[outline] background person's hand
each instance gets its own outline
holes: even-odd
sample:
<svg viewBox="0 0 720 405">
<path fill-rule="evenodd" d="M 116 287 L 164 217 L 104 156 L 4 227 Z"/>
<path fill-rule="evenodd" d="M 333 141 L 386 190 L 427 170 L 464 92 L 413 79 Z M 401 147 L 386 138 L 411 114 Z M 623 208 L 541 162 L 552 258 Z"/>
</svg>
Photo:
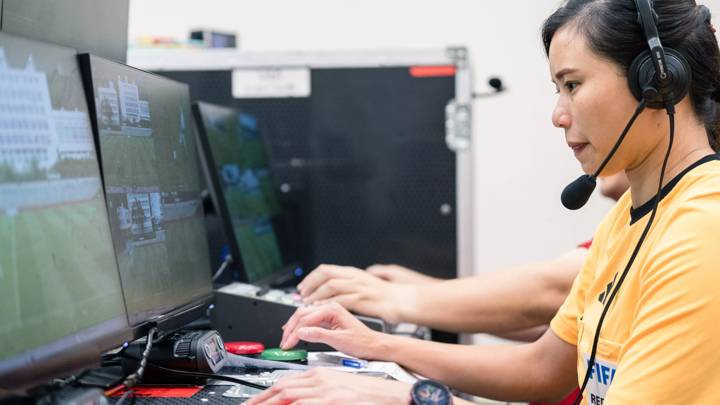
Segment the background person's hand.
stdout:
<svg viewBox="0 0 720 405">
<path fill-rule="evenodd" d="M 423 284 L 444 281 L 441 279 L 429 276 L 399 265 L 391 264 L 375 264 L 366 269 L 367 272 L 377 277 L 389 282 L 403 284 Z"/>
<path fill-rule="evenodd" d="M 360 358 L 383 360 L 380 349 L 383 339 L 387 335 L 371 330 L 355 317 L 337 303 L 318 306 L 299 308 L 283 327 L 283 335 L 280 347 L 285 350 L 292 348 L 300 341 L 324 343 L 343 353 Z"/>
<path fill-rule="evenodd" d="M 321 265 L 307 276 L 298 286 L 299 291 L 306 303 L 320 305 L 334 302 L 357 314 L 378 317 L 392 323 L 403 322 L 402 313 L 409 311 L 416 302 L 417 295 L 415 286 L 411 284 L 401 284 L 388 282 L 363 270 L 351 267 L 328 265 Z"/>
<path fill-rule="evenodd" d="M 352 375 L 352 374 L 320 368 L 316 368 L 307 372 L 282 378 L 276 382 L 273 386 L 245 403 L 247 405 L 283 405 L 287 404 L 328 405 L 345 405 L 349 404 L 370 405 L 396 405 L 409 403 L 411 385 L 408 384 L 371 377 Z"/>
</svg>

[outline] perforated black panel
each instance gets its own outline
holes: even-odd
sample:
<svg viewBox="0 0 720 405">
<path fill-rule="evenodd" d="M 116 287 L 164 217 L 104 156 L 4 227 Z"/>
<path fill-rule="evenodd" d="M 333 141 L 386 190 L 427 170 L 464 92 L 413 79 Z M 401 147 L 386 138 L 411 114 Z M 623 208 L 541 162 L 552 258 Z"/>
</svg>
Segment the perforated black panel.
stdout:
<svg viewBox="0 0 720 405">
<path fill-rule="evenodd" d="M 354 69 L 315 69 L 311 70 L 312 94 L 310 98 L 282 99 L 234 99 L 231 94 L 231 76 L 229 71 L 179 72 L 159 72 L 190 85 L 192 98 L 240 108 L 258 117 L 262 124 L 271 161 L 278 183 L 290 183 L 292 191 L 284 195 L 293 218 L 286 230 L 301 229 L 300 235 L 283 235 L 299 242 L 296 246 L 305 264 L 311 268 L 320 263 L 333 263 L 365 267 L 374 263 L 396 263 L 417 269 L 431 275 L 448 278 L 456 276 L 455 155 L 446 148 L 444 141 L 445 106 L 454 95 L 454 77 L 414 78 L 407 68 L 358 68 Z M 440 214 L 443 204 L 451 209 L 450 215 Z"/>
</svg>

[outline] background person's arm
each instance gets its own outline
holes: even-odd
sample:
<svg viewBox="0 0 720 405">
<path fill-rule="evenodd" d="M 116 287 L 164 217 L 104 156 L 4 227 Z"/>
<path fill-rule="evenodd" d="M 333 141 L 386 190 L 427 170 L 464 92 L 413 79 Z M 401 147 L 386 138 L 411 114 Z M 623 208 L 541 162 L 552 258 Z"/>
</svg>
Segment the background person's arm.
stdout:
<svg viewBox="0 0 720 405">
<path fill-rule="evenodd" d="M 403 284 L 419 284 L 434 283 L 446 280 L 426 275 L 403 266 L 392 264 L 376 264 L 366 268 L 367 273 L 389 282 Z"/>
<path fill-rule="evenodd" d="M 530 264 L 470 277 L 445 281 L 428 285 L 418 285 L 414 287 L 414 298 L 407 300 L 407 305 L 398 305 L 394 318 L 407 322 L 428 326 L 437 329 L 458 332 L 477 332 L 501 334 L 547 325 L 567 297 L 575 278 L 581 269 L 587 254 L 587 249 L 578 248 L 550 261 Z"/>
<path fill-rule="evenodd" d="M 373 276 L 362 270 L 349 267 L 323 265 L 311 273 L 298 287 L 308 303 L 321 304 L 331 302 L 336 302 L 355 313 L 379 317 L 393 323 L 408 322 L 454 332 L 482 332 L 499 334 L 532 328 L 549 323 L 569 292 L 574 278 L 580 270 L 586 256 L 586 249 L 578 248 L 550 261 L 520 266 L 469 277 L 438 282 L 415 284 L 405 284 L 391 283 Z"/>
</svg>

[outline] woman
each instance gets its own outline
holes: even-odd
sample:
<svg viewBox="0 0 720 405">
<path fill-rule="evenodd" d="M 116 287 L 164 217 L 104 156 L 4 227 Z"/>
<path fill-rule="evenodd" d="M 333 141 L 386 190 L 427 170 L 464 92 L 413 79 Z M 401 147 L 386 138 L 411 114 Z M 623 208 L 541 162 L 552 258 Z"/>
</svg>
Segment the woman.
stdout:
<svg viewBox="0 0 720 405">
<path fill-rule="evenodd" d="M 647 103 L 654 109 L 641 109 L 628 84 L 628 73 L 636 56 L 648 49 L 648 36 L 638 24 L 638 6 L 648 6 L 648 0 L 569 0 L 546 21 L 542 31 L 552 79 L 558 88 L 558 101 L 552 116 L 553 125 L 563 129 L 567 142 L 586 173 L 595 173 L 609 154 L 633 110 L 639 113 L 620 148 L 602 171 L 603 176 L 625 170 L 631 187 L 599 226 L 585 265 L 548 331 L 536 342 L 515 347 L 460 346 L 413 340 L 369 331 L 337 304 L 299 310 L 285 325 L 282 347 L 290 348 L 300 340 L 325 342 L 346 353 L 361 357 L 394 361 L 426 377 L 479 396 L 515 402 L 559 398 L 579 382 L 584 388 L 584 401 L 589 404 L 697 404 L 716 403 L 720 397 L 720 351 L 715 347 L 720 338 L 720 292 L 720 249 L 720 162 L 714 154 L 718 132 L 718 95 L 720 91 L 720 54 L 708 10 L 691 0 L 655 0 L 654 5 L 661 44 L 676 51 L 687 61 L 689 92 L 674 103 Z M 249 404 L 322 403 L 408 403 L 410 388 L 401 384 L 317 371 L 280 381 Z M 657 97 L 650 88 L 644 88 L 647 98 Z M 655 89 L 671 98 L 659 84 Z"/>
</svg>

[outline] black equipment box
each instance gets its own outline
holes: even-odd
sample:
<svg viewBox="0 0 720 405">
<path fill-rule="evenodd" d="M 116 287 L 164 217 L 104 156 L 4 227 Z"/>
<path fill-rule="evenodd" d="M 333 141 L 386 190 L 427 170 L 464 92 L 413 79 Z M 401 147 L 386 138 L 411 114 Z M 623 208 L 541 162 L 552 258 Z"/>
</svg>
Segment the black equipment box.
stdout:
<svg viewBox="0 0 720 405">
<path fill-rule="evenodd" d="M 275 347 L 279 346 L 282 336 L 281 328 L 298 308 L 298 304 L 293 298 L 294 293 L 288 293 L 281 290 L 270 290 L 258 296 L 259 287 L 250 284 L 238 283 L 232 283 L 217 290 L 215 305 L 211 313 L 211 322 L 213 329 L 217 330 L 225 341 L 255 341 L 263 343 L 267 347 Z M 380 319 L 358 316 L 360 320 L 373 330 L 384 332 L 388 331 L 384 322 Z M 313 351 L 330 351 L 335 350 L 324 344 L 309 343 L 300 341 L 298 348 Z"/>
</svg>

